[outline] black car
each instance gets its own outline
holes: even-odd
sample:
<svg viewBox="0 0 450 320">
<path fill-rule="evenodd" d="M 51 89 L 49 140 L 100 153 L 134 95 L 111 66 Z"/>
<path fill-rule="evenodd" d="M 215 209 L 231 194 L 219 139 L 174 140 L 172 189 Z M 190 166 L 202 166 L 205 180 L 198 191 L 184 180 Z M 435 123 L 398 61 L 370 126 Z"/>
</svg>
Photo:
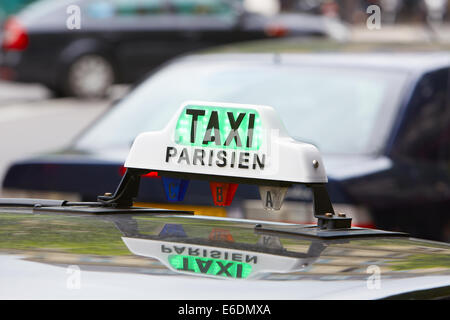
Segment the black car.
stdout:
<svg viewBox="0 0 450 320">
<path fill-rule="evenodd" d="M 298 300 L 424 299 L 448 299 L 450 295 L 450 245 L 415 239 L 387 232 L 363 229 L 358 237 L 350 231 L 322 231 L 323 237 L 308 237 L 281 232 L 274 234 L 262 229 L 256 230 L 254 221 L 225 218 L 200 217 L 177 211 L 132 212 L 103 214 L 87 213 L 70 213 L 67 206 L 49 208 L 27 207 L 19 203 L 15 206 L 6 205 L 0 200 L 0 299 L 154 299 L 180 300 L 179 305 L 186 306 L 186 300 L 219 300 L 224 306 L 215 308 L 211 314 L 222 315 L 236 314 L 238 308 L 250 302 L 230 302 L 238 300 Z M 277 319 L 281 308 L 276 309 L 267 304 L 257 315 L 268 314 Z M 166 305 L 160 310 L 173 318 L 184 310 Z M 289 229 L 293 225 L 265 222 L 266 229 L 281 226 Z M 329 232 L 341 238 L 325 237 Z M 257 314 L 254 307 L 246 314 Z"/>
<path fill-rule="evenodd" d="M 279 14 L 272 17 L 246 11 L 240 1 L 226 0 L 143 0 L 104 0 L 49 1 L 38 2 L 31 5 L 15 17 L 10 19 L 4 24 L 0 76 L 5 79 L 22 82 L 35 82 L 43 84 L 59 95 L 73 95 L 81 97 L 97 97 L 105 95 L 112 83 L 133 83 L 151 69 L 172 57 L 190 51 L 221 44 L 267 38 L 304 36 L 337 37 L 345 36 L 345 28 L 337 22 L 324 17 L 301 14 Z"/>
</svg>

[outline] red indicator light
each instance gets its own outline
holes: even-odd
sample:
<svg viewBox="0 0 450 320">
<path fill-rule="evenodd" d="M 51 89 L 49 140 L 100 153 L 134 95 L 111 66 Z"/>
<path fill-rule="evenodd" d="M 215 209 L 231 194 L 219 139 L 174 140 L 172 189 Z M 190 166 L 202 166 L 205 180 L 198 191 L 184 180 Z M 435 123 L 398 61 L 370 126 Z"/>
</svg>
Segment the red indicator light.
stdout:
<svg viewBox="0 0 450 320">
<path fill-rule="evenodd" d="M 141 176 L 142 177 L 159 178 L 160 178 L 159 173 L 155 171 L 152 171 L 146 174 Z M 125 174 L 127 168 L 123 166 L 122 165 L 119 169 L 119 173 L 121 177 L 122 176 Z"/>
<path fill-rule="evenodd" d="M 228 206 L 231 204 L 235 194 L 238 184 L 230 183 L 214 182 L 210 182 L 210 186 L 213 198 L 214 204 L 218 206 Z"/>
<path fill-rule="evenodd" d="M 144 175 L 141 176 L 143 177 L 151 177 L 155 178 L 159 177 L 158 172 L 154 171 L 152 171 Z"/>
</svg>

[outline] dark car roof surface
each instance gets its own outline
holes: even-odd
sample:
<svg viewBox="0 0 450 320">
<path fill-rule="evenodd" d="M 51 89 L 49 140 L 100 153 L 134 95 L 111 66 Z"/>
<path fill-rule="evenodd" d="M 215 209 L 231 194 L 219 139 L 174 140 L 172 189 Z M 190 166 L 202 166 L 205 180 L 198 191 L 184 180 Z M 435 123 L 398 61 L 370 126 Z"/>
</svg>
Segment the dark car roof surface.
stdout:
<svg viewBox="0 0 450 320">
<path fill-rule="evenodd" d="M 349 238 L 333 240 L 312 239 L 285 235 L 257 233 L 254 228 L 256 221 L 169 214 L 119 214 L 95 215 L 34 212 L 23 208 L 0 208 L 0 258 L 2 266 L 0 296 L 4 298 L 24 297 L 33 298 L 115 297 L 164 299 L 199 298 L 204 299 L 225 298 L 320 299 L 327 298 L 350 299 L 381 298 L 439 287 L 446 287 L 443 295 L 450 295 L 450 246 L 446 244 L 399 237 L 378 236 L 369 238 Z M 216 276 L 199 272 L 184 272 L 181 265 L 173 262 L 176 258 L 199 259 L 204 263 L 211 257 L 223 263 L 235 263 L 229 270 L 232 279 L 223 282 L 227 273 Z M 84 290 L 68 290 L 64 287 L 67 276 L 66 269 L 74 267 L 81 269 Z M 366 284 L 369 266 L 375 266 L 382 274 L 383 290 L 369 290 Z M 240 263 L 248 268 L 237 281 L 234 266 Z M 287 224 L 262 222 L 272 226 Z M 21 282 L 29 289 L 21 290 Z"/>
</svg>

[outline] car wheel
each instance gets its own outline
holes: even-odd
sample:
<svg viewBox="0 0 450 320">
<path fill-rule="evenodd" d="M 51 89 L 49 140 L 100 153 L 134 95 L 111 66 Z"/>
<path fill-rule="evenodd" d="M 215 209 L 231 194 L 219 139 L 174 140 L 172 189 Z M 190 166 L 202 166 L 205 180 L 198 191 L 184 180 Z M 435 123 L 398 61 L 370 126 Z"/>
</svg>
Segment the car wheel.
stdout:
<svg viewBox="0 0 450 320">
<path fill-rule="evenodd" d="M 114 71 L 110 62 L 102 56 L 95 54 L 88 54 L 80 57 L 70 65 L 67 75 L 67 92 L 69 95 L 85 99 L 96 99 L 105 97 L 107 94 L 109 89 L 114 82 Z"/>
</svg>

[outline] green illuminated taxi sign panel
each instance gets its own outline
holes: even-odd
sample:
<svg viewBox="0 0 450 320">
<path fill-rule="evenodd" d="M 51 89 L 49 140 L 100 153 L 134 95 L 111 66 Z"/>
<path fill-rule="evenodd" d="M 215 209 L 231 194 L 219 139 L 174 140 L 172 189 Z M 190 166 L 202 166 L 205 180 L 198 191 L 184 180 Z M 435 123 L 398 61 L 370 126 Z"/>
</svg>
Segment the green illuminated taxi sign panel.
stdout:
<svg viewBox="0 0 450 320">
<path fill-rule="evenodd" d="M 182 255 L 170 255 L 168 259 L 171 266 L 176 269 L 182 271 L 190 272 L 198 274 L 217 276 L 222 276 L 228 278 L 246 279 L 252 271 L 252 266 L 247 263 L 219 259 Z"/>
<path fill-rule="evenodd" d="M 257 150 L 261 147 L 262 141 L 262 126 L 259 114 L 256 110 L 243 108 L 215 107 L 188 105 L 183 110 L 177 122 L 175 132 L 175 142 L 182 145 L 200 147 L 209 147 L 226 149 Z"/>
</svg>

